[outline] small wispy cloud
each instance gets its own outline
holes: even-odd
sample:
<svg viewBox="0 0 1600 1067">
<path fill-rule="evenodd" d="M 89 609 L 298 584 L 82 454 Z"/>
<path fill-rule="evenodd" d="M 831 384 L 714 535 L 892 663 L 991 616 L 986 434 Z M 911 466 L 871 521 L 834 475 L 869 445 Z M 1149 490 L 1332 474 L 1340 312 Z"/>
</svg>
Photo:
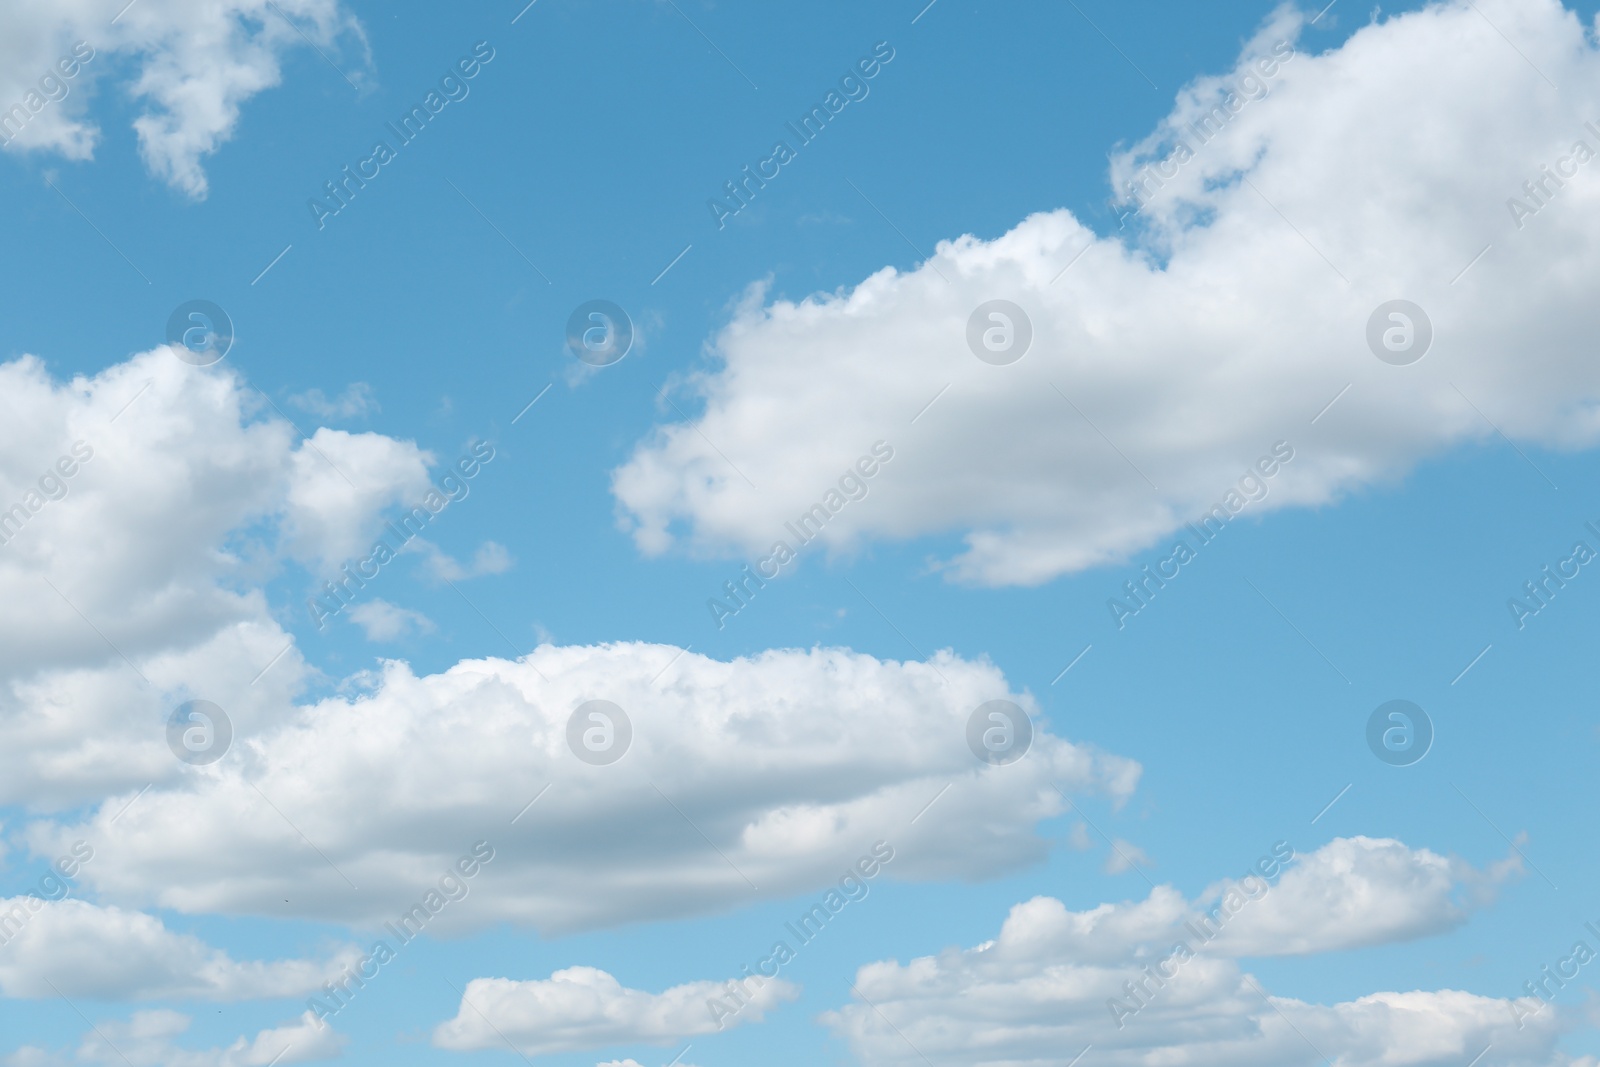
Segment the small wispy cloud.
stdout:
<svg viewBox="0 0 1600 1067">
<path fill-rule="evenodd" d="M 456 581 L 488 575 L 502 574 L 510 570 L 514 563 L 512 556 L 504 546 L 494 541 L 486 541 L 478 548 L 469 562 L 465 564 L 446 553 L 435 544 L 417 539 L 418 551 L 425 553 L 425 566 L 433 578 L 443 581 Z"/>
<path fill-rule="evenodd" d="M 368 640 L 378 642 L 393 641 L 417 633 L 429 633 L 435 630 L 435 624 L 425 616 L 414 610 L 403 608 L 381 599 L 375 599 L 353 606 L 348 613 L 352 621 L 362 628 Z"/>
<path fill-rule="evenodd" d="M 339 395 L 330 399 L 317 387 L 289 397 L 289 403 L 298 409 L 323 418 L 338 418 L 347 419 L 367 416 L 380 410 L 371 386 L 364 382 L 353 382 Z"/>
<path fill-rule="evenodd" d="M 1120 874 L 1136 867 L 1154 866 L 1146 853 L 1138 846 L 1121 839 L 1114 839 L 1104 869 L 1107 874 Z"/>
</svg>

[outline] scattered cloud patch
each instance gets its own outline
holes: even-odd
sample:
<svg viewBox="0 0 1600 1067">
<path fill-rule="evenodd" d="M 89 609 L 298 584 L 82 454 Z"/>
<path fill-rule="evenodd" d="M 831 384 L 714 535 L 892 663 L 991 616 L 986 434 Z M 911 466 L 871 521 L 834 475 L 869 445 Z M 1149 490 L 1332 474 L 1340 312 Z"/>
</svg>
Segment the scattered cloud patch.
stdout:
<svg viewBox="0 0 1600 1067">
<path fill-rule="evenodd" d="M 371 386 L 364 382 L 351 383 L 340 395 L 330 399 L 320 389 L 314 388 L 290 397 L 289 402 L 298 409 L 324 419 L 346 419 L 361 418 L 377 412 L 380 408 Z"/>
<path fill-rule="evenodd" d="M 1282 861 L 1294 851 L 1280 842 L 1247 877 L 1224 881 L 1191 901 L 1170 886 L 1155 887 L 1146 899 L 1071 912 L 1060 900 L 1039 896 L 1013 907 L 994 941 L 912 960 L 869 963 L 856 972 L 857 1001 L 821 1017 L 867 1067 L 1047 1067 L 1092 1044 L 1096 1061 L 1115 1067 L 1147 1067 L 1152 1063 L 1181 1063 L 1196 1067 L 1235 1067 L 1239 1064 L 1310 1067 L 1330 1060 L 1349 1067 L 1466 1063 L 1492 1043 L 1500 1062 L 1527 1067 L 1577 1065 L 1554 1047 L 1571 1022 L 1555 1011 L 1530 1019 L 1538 1000 L 1515 1001 L 1450 990 L 1377 993 L 1325 1006 L 1270 993 L 1237 963 L 1241 955 L 1304 954 L 1409 940 L 1459 925 L 1467 917 L 1451 898 L 1482 878 L 1503 874 L 1503 863 L 1482 871 L 1391 840 L 1335 839 L 1294 862 Z"/>
<path fill-rule="evenodd" d="M 436 630 L 434 623 L 421 613 L 410 609 L 402 608 L 379 598 L 357 604 L 348 611 L 348 615 L 364 632 L 368 640 L 376 642 L 386 642 L 398 640 L 416 634 L 431 633 Z"/>
<path fill-rule="evenodd" d="M 720 1030 L 705 1002 L 726 993 L 727 982 L 697 981 L 673 987 L 657 994 L 624 987 L 610 973 L 591 967 L 573 967 L 555 972 L 546 980 L 475 979 L 468 984 L 457 1016 L 435 1028 L 434 1045 L 455 1051 L 497 1048 L 510 1041 L 522 1055 L 530 1056 L 634 1044 L 663 1044 Z M 732 1024 L 761 1022 L 766 1012 L 799 996 L 799 987 L 779 979 L 745 980 L 747 1005 Z"/>
<path fill-rule="evenodd" d="M 193 200 L 204 199 L 209 189 L 202 161 L 232 138 L 245 102 L 280 83 L 284 57 L 309 46 L 343 58 L 344 73 L 358 85 L 371 61 L 360 23 L 336 0 L 190 0 L 131 4 L 118 16 L 119 1 L 60 0 L 44 4 L 7 4 L 0 8 L 0 112 L 21 106 L 28 119 L 4 146 L 14 151 L 53 152 L 75 160 L 91 159 L 102 134 L 88 107 L 98 81 L 111 81 L 140 109 L 132 124 L 143 160 L 153 174 Z M 58 96 L 39 85 L 78 41 L 87 44 L 94 56 Z"/>
<path fill-rule="evenodd" d="M 71 1056 L 32 1046 L 21 1048 L 6 1059 L 8 1067 L 65 1067 L 90 1063 L 99 1067 L 271 1067 L 331 1059 L 340 1056 L 346 1039 L 329 1027 L 319 1026 L 310 1012 L 286 1024 L 258 1032 L 253 1039 L 241 1036 L 225 1048 L 191 1049 L 178 1043 L 193 1022 L 191 1017 L 172 1010 L 153 1010 L 135 1013 L 126 1021 L 98 1021 Z"/>
<path fill-rule="evenodd" d="M 418 539 L 415 543 L 417 551 L 424 552 L 428 574 L 438 581 L 458 581 L 482 576 L 506 573 L 515 564 L 509 552 L 503 545 L 493 541 L 486 541 L 478 547 L 470 561 L 464 564 L 450 556 L 432 542 Z"/>
<path fill-rule="evenodd" d="M 4 950 L 0 952 L 0 994 L 19 998 L 82 997 L 98 1000 L 142 1000 L 175 998 L 225 1001 L 304 996 L 339 974 L 360 954 L 351 948 L 326 961 L 290 960 L 243 963 L 191 936 L 172 932 L 156 917 L 111 906 L 102 907 L 74 899 L 43 902 L 20 898 L 0 899 L 0 937 L 4 937 Z"/>
</svg>

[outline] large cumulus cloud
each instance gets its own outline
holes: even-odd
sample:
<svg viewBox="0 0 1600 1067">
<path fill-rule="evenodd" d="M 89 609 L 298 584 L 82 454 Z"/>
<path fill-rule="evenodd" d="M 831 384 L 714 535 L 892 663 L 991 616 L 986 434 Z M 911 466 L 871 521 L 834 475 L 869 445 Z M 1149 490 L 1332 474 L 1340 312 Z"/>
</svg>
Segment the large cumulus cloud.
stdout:
<svg viewBox="0 0 1600 1067">
<path fill-rule="evenodd" d="M 1401 475 L 1418 461 L 1467 442 L 1510 440 L 1558 449 L 1590 446 L 1599 430 L 1600 367 L 1589 356 L 1600 320 L 1588 283 L 1600 270 L 1600 164 L 1577 161 L 1599 150 L 1600 55 L 1581 20 L 1554 0 L 1454 0 L 1364 26 L 1339 47 L 1319 54 L 1301 40 L 1301 14 L 1283 10 L 1244 49 L 1236 69 L 1185 88 L 1160 127 L 1112 160 L 1114 190 L 1132 213 L 1124 228 L 1101 236 L 1065 209 L 1033 215 L 993 240 L 966 235 L 940 243 L 931 261 L 904 272 L 888 267 L 848 289 L 788 301 L 754 288 L 713 341 L 714 364 L 685 387 L 705 403 L 697 417 L 660 426 L 614 474 L 614 494 L 641 550 L 654 554 L 681 540 L 698 552 L 765 553 L 875 439 L 896 447 L 867 499 L 839 510 L 820 535 L 829 548 L 959 531 L 967 548 L 945 564 L 956 579 L 991 585 L 1032 584 L 1145 549 L 1208 510 L 1279 440 L 1296 450 L 1255 511 L 1318 504 Z M 1372 312 L 1394 298 L 1420 304 L 1434 327 L 1431 352 L 1409 367 L 1379 361 L 1365 339 Z M 1006 367 L 980 361 L 967 346 L 969 316 L 997 298 L 1017 304 L 1032 322 L 1032 348 Z M 1570 175 L 1534 200 L 1523 187 L 1549 166 Z M 1507 207 L 1513 196 L 1539 209 L 1531 216 Z"/>
<path fill-rule="evenodd" d="M 460 855 L 480 839 L 495 851 L 462 902 L 442 911 L 433 930 L 478 926 L 504 920 L 557 931 L 711 912 L 825 886 L 863 849 L 882 838 L 901 854 L 891 876 L 913 879 L 981 878 L 1039 860 L 1049 847 L 1034 826 L 1066 809 L 1062 791 L 1126 797 L 1138 780 L 1138 764 L 1062 740 L 1040 724 L 1026 757 L 1005 767 L 980 763 L 967 744 L 967 721 L 981 703 L 1008 698 L 1038 714 L 1031 696 L 1013 692 L 994 664 L 941 653 L 924 662 L 892 662 L 839 649 L 777 650 L 726 662 L 668 646 L 628 643 L 598 646 L 542 646 L 518 661 L 480 658 L 422 678 L 398 661 L 367 677 L 361 691 L 299 707 L 286 722 L 243 740 L 222 762 L 146 794 L 124 813 L 125 797 L 112 798 L 83 823 L 36 823 L 29 829 L 35 851 L 51 855 L 76 838 L 92 841 L 98 853 L 81 878 L 109 900 L 196 912 L 287 914 L 369 924 L 395 918 L 427 893 Z M 569 719 L 594 699 L 613 702 L 631 721 L 631 747 L 609 766 L 584 762 L 569 743 Z"/>
</svg>

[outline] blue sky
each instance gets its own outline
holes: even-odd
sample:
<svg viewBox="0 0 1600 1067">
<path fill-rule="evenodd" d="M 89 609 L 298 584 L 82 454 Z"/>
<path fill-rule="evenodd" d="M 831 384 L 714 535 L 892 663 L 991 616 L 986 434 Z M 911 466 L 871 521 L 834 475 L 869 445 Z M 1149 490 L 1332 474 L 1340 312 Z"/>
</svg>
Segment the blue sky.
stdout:
<svg viewBox="0 0 1600 1067">
<path fill-rule="evenodd" d="M 1600 869 L 1590 844 L 1598 578 L 1585 566 L 1521 626 L 1506 602 L 1600 532 L 1590 280 L 1600 263 L 1593 174 L 1581 166 L 1520 226 L 1506 204 L 1600 119 L 1594 4 L 1352 6 L 923 3 L 773 7 L 645 0 L 428 5 L 85 2 L 2 14 L 5 108 L 82 39 L 96 54 L 0 157 L 8 214 L 0 509 L 20 501 L 76 439 L 97 451 L 0 553 L 7 593 L 0 897 L 20 901 L 72 841 L 96 841 L 96 861 L 0 952 L 0 1055 L 7 1064 L 302 1062 L 636 1064 L 861 1063 L 1138 1063 L 1421 1063 L 1593 1065 L 1587 968 L 1524 1027 L 1532 981 L 1600 927 Z M 1116 1027 L 1121 980 L 1171 948 L 1140 903 L 1203 908 L 1281 841 L 1300 858 L 1232 920 L 1229 940 Z M 772 1003 L 708 1032 L 703 989 L 637 1007 L 686 984 L 734 979 L 880 840 L 896 855 L 767 988 Z M 306 1021 L 318 976 L 484 839 L 497 856 L 335 1016 Z M 319 629 L 305 601 L 483 442 L 494 450 L 423 536 Z M 895 452 L 795 562 L 720 621 L 708 603 L 881 440 Z M 1137 216 L 1123 185 L 1280 40 L 1294 54 Z M 1280 441 L 1294 456 L 1131 618 L 1108 606 Z M 308 204 L 476 48 L 479 67 L 420 134 L 321 225 Z M 1017 765 L 984 768 L 964 753 L 966 714 L 993 697 L 1025 705 L 1041 736 Z M 639 748 L 613 769 L 577 763 L 561 731 L 581 699 L 616 699 L 632 718 Z M 1366 314 L 1391 297 L 1427 307 L 1437 335 L 1421 362 L 1391 367 L 1365 347 Z M 1033 317 L 1033 347 L 1013 368 L 971 358 L 963 327 L 983 299 L 1012 300 Z M 233 719 L 232 750 L 202 768 L 172 759 L 165 719 L 186 699 L 216 700 Z M 195 368 L 163 346 L 172 309 L 198 298 L 225 308 L 237 338 L 221 363 Z M 565 344 L 568 316 L 591 299 L 619 304 L 636 333 L 624 360 L 590 369 Z M 1367 747 L 1368 716 L 1394 698 L 1420 705 L 1436 734 L 1423 760 L 1391 767 Z M 706 203 L 782 138 L 797 151 L 725 226 Z M 788 131 L 873 50 L 890 56 L 808 145 Z M 1081 936 L 1011 909 L 1041 896 L 1110 919 Z M 570 1001 L 572 968 L 598 968 L 634 994 Z"/>
</svg>

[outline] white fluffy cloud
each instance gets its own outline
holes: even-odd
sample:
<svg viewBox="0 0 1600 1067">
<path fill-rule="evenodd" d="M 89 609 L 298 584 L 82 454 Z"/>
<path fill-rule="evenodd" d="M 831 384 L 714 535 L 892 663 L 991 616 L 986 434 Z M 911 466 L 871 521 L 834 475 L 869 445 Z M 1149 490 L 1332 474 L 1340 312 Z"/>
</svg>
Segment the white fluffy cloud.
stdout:
<svg viewBox="0 0 1600 1067">
<path fill-rule="evenodd" d="M 192 1022 L 190 1017 L 168 1009 L 135 1013 L 127 1022 L 102 1022 L 82 1039 L 75 1061 L 119 1067 L 267 1067 L 322 1060 L 339 1056 L 345 1039 L 328 1026 L 318 1024 L 310 1011 L 290 1023 L 259 1032 L 252 1040 L 241 1036 L 226 1048 L 190 1049 L 176 1043 Z M 18 1053 L 18 1067 L 53 1062 L 42 1057 L 22 1062 Z"/>
<path fill-rule="evenodd" d="M 1288 868 L 1274 888 L 1257 879 L 1223 883 L 1191 903 L 1171 887 L 1156 887 L 1146 900 L 1071 912 L 1058 900 L 1041 896 L 1013 907 L 996 940 L 909 961 L 872 962 L 856 973 L 859 1001 L 822 1017 L 868 1067 L 917 1064 L 1022 1067 L 1058 1066 L 1092 1043 L 1096 1062 L 1116 1067 L 1172 1062 L 1194 1067 L 1311 1067 L 1331 1060 L 1347 1067 L 1463 1065 L 1493 1042 L 1498 1063 L 1527 1067 L 1572 1063 L 1553 1049 L 1566 1024 L 1554 1011 L 1531 1017 L 1538 1000 L 1516 1001 L 1524 1017 L 1519 1028 L 1511 1001 L 1451 990 L 1377 993 L 1328 1007 L 1270 994 L 1236 962 L 1236 957 L 1332 950 L 1422 936 L 1462 920 L 1451 893 L 1504 873 L 1503 868 L 1483 873 L 1393 840 L 1337 839 Z M 1291 942 L 1275 943 L 1291 917 L 1303 924 Z"/>
<path fill-rule="evenodd" d="M 527 1056 L 636 1044 L 661 1044 L 722 1030 L 707 1007 L 707 1000 L 725 995 L 727 982 L 697 981 L 676 986 L 657 994 L 624 987 L 607 971 L 581 966 L 557 971 L 547 980 L 476 979 L 468 984 L 456 1017 L 438 1026 L 433 1034 L 436 1046 L 459 1051 L 504 1047 L 508 1041 Z M 749 983 L 746 1007 L 732 1019 L 732 1024 L 762 1021 L 765 1012 L 799 995 L 797 986 L 774 979 L 757 986 Z"/>
<path fill-rule="evenodd" d="M 1443 932 L 1464 922 L 1473 908 L 1487 902 L 1500 882 L 1521 873 L 1520 859 L 1514 855 L 1484 871 L 1425 849 L 1413 850 L 1396 840 L 1358 837 L 1334 841 L 1300 860 L 1283 875 L 1276 888 L 1227 926 L 1212 946 L 1214 951 L 1236 957 L 1304 954 L 1407 940 Z M 1229 881 L 1203 895 L 1201 905 L 1213 905 L 1238 883 Z"/>
<path fill-rule="evenodd" d="M 294 456 L 286 503 L 290 521 L 288 531 L 291 550 L 301 557 L 318 563 L 329 574 L 353 557 L 366 555 L 377 532 L 377 516 L 393 506 L 416 506 L 432 488 L 426 469 L 434 458 L 412 444 L 374 433 L 355 434 L 320 427 Z"/>
<path fill-rule="evenodd" d="M 1040 725 L 1025 759 L 1002 768 L 981 764 L 967 746 L 967 720 L 980 703 L 1005 696 L 1033 709 L 992 664 L 940 653 L 924 664 L 888 662 L 843 650 L 775 651 L 726 663 L 666 645 L 617 644 L 585 647 L 542 646 L 521 660 L 469 659 L 440 674 L 418 677 L 402 662 L 390 662 L 358 693 L 295 709 L 293 718 L 244 738 L 223 761 L 176 784 L 153 789 L 117 819 L 126 799 L 111 800 L 83 825 L 32 824 L 28 833 L 35 852 L 52 856 L 78 838 L 92 842 L 97 854 L 80 877 L 111 901 L 195 912 L 290 914 L 360 923 L 393 919 L 419 901 L 474 841 L 486 840 L 495 852 L 462 900 L 434 920 L 442 930 L 509 921 L 557 930 L 712 912 L 826 886 L 873 841 L 886 840 L 899 855 L 888 873 L 901 879 L 979 878 L 1038 861 L 1050 846 L 1033 828 L 1066 808 L 1059 789 L 1125 797 L 1137 782 L 1138 764 L 1063 741 Z M 599 766 L 580 761 L 568 743 L 569 719 L 582 703 L 614 701 L 631 720 L 632 745 L 618 762 Z"/>
<path fill-rule="evenodd" d="M 49 807 L 98 802 L 94 815 L 36 819 L 20 831 L 36 854 L 50 861 L 85 841 L 95 852 L 76 877 L 106 904 L 197 912 L 293 915 L 374 924 L 408 910 L 475 841 L 488 840 L 499 856 L 437 928 L 510 921 L 555 930 L 710 912 L 824 886 L 877 839 L 899 849 L 894 878 L 981 877 L 1038 861 L 1050 847 L 1034 827 L 1064 810 L 1060 789 L 1126 797 L 1138 780 L 1138 764 L 1069 743 L 1040 726 L 1027 758 L 1006 768 L 982 765 L 967 747 L 967 720 L 980 703 L 1005 696 L 1038 713 L 992 663 L 941 653 L 924 663 L 883 661 L 842 650 L 776 651 L 727 663 L 662 645 L 542 646 L 522 660 L 476 659 L 423 678 L 398 661 L 349 680 L 340 697 L 296 704 L 309 671 L 291 637 L 274 621 L 259 584 L 291 557 L 319 567 L 365 541 L 386 506 L 422 491 L 429 456 L 408 442 L 321 429 L 304 442 L 230 371 L 195 368 L 158 349 L 92 377 L 58 383 L 31 357 L 0 366 L 0 391 L 19 412 L 0 440 L 0 499 L 19 502 L 0 555 L 0 594 L 33 607 L 0 621 L 0 795 Z M 233 720 L 234 746 L 218 764 L 189 768 L 167 750 L 165 717 L 185 699 L 211 699 Z M 568 745 L 568 717 L 590 699 L 615 700 L 632 718 L 632 750 L 610 767 L 581 762 Z M 382 637 L 402 622 L 370 600 L 356 621 Z M 72 474 L 40 475 L 84 441 Z M 492 544 L 474 562 L 492 570 L 506 561 Z"/>
<path fill-rule="evenodd" d="M 164 719 L 179 702 L 200 697 L 223 705 L 241 736 L 286 713 L 306 674 L 304 660 L 273 616 L 259 584 L 289 557 L 318 567 L 378 527 L 385 504 L 415 491 L 430 458 L 413 445 L 372 434 L 315 433 L 312 440 L 362 488 L 357 492 L 231 371 L 192 367 L 160 348 L 90 376 L 59 383 L 33 356 L 0 365 L 0 392 L 8 404 L 0 441 L 0 597 L 29 609 L 0 616 L 0 800 L 62 805 L 136 789 L 186 770 L 165 747 Z"/>
<path fill-rule="evenodd" d="M 337 54 L 341 38 L 365 57 L 366 44 L 359 25 L 337 0 L 168 0 L 127 4 L 127 0 L 21 0 L 0 7 L 0 114 L 13 116 L 5 131 L 6 148 L 52 151 L 73 159 L 90 159 L 100 135 L 86 104 L 96 82 L 126 80 L 125 92 L 144 109 L 133 122 L 145 163 L 159 177 L 191 197 L 203 198 L 209 189 L 201 161 L 231 137 L 244 101 L 281 81 L 281 57 L 312 42 L 321 50 Z M 55 66 L 81 40 L 93 56 L 68 78 Z M 364 62 L 345 64 L 347 74 L 359 78 Z"/>
<path fill-rule="evenodd" d="M 174 933 L 153 916 L 71 899 L 43 902 L 17 898 L 0 900 L 0 936 L 5 940 L 0 955 L 0 992 L 9 997 L 46 998 L 60 995 L 105 1000 L 188 998 L 222 1001 L 301 996 L 314 992 L 356 960 L 360 952 L 350 948 L 325 962 L 297 960 L 239 962 L 193 936 Z"/>
<path fill-rule="evenodd" d="M 1281 11 L 1243 53 L 1238 70 L 1187 88 L 1156 132 L 1112 161 L 1119 193 L 1147 160 L 1165 161 L 1181 136 L 1192 153 L 1126 232 L 1100 238 L 1064 209 L 1032 216 L 993 241 L 967 236 L 940 243 L 932 260 L 907 273 L 885 268 L 846 292 L 770 302 L 756 286 L 714 341 L 715 366 L 690 384 L 705 401 L 702 415 L 659 428 L 614 475 L 614 490 L 641 549 L 658 553 L 680 536 L 698 550 L 767 554 L 791 522 L 820 501 L 876 439 L 890 442 L 896 454 L 870 481 L 868 498 L 832 510 L 820 540 L 840 551 L 865 538 L 909 538 L 959 530 L 967 549 L 947 564 L 955 578 L 985 584 L 1033 584 L 1150 546 L 1221 501 L 1279 440 L 1296 450 L 1251 511 L 1314 504 L 1402 474 L 1418 460 L 1464 442 L 1496 439 L 1492 423 L 1515 441 L 1562 448 L 1591 446 L 1599 432 L 1600 366 L 1590 357 L 1600 313 L 1584 280 L 1600 271 L 1600 162 L 1575 163 L 1575 141 L 1599 152 L 1600 56 L 1584 24 L 1555 0 L 1456 0 L 1366 25 L 1337 49 L 1273 62 L 1264 99 L 1253 81 L 1226 98 L 1280 40 L 1298 41 L 1301 15 Z M 1367 321 L 1380 304 L 1399 297 L 1421 304 L 1434 325 L 1432 351 L 1410 367 L 1383 363 L 1367 348 Z M 1020 362 L 1000 367 L 980 361 L 966 345 L 969 314 L 994 298 L 1017 303 L 1032 321 L 1033 344 Z M 1546 164 L 1574 173 L 1520 229 L 1506 203 Z M 1219 104 L 1229 121 L 1204 143 L 1189 124 Z M 1351 389 L 1312 426 L 1311 419 L 1348 384 Z"/>
</svg>

